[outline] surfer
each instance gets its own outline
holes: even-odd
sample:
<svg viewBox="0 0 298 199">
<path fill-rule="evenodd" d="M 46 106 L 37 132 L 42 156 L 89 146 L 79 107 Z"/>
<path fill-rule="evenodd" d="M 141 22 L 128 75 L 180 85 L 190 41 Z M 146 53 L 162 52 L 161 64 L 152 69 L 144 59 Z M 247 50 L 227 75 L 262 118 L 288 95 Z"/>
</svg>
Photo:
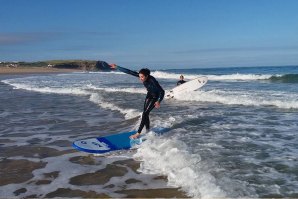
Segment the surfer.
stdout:
<svg viewBox="0 0 298 199">
<path fill-rule="evenodd" d="M 154 106 L 155 108 L 159 108 L 160 106 L 160 102 L 163 100 L 165 92 L 158 82 L 154 77 L 150 75 L 150 70 L 146 68 L 141 69 L 139 72 L 133 71 L 119 66 L 115 64 L 110 64 L 111 68 L 120 70 L 121 71 L 127 74 L 129 74 L 138 77 L 143 84 L 147 90 L 147 93 L 144 104 L 144 109 L 143 111 L 140 125 L 136 134 L 130 136 L 131 139 L 135 139 L 139 137 L 144 126 L 145 126 L 148 131 L 150 128 L 150 124 L 149 113 L 153 110 Z"/>
<path fill-rule="evenodd" d="M 184 76 L 182 75 L 180 75 L 180 79 L 177 83 L 177 86 L 182 84 L 186 82 L 184 79 Z"/>
</svg>

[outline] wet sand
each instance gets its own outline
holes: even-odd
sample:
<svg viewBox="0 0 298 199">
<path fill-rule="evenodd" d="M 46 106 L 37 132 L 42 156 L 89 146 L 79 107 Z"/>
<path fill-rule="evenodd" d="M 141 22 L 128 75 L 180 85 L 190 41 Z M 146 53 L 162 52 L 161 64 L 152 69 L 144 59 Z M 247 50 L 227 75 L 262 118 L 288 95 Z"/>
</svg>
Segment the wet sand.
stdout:
<svg viewBox="0 0 298 199">
<path fill-rule="evenodd" d="M 38 156 L 39 161 L 30 161 L 25 159 L 25 157 L 32 157 L 37 158 L 36 153 L 40 151 L 41 147 L 16 147 L 21 150 L 16 154 L 13 150 L 8 149 L 0 155 L 4 158 L 0 162 L 0 168 L 2 172 L 0 186 L 6 185 L 23 183 L 24 186 L 17 186 L 13 192 L 16 197 L 22 196 L 25 198 L 37 198 L 44 197 L 48 198 L 59 197 L 101 198 L 110 198 L 111 196 L 107 194 L 103 190 L 91 191 L 81 190 L 80 187 L 104 185 L 104 189 L 113 189 L 118 186 L 110 182 L 113 177 L 122 178 L 130 171 L 137 173 L 140 166 L 140 163 L 132 159 L 114 161 L 105 167 L 94 172 L 80 174 L 70 178 L 68 183 L 71 185 L 75 185 L 77 188 L 62 187 L 47 193 L 41 193 L 39 190 L 30 195 L 27 195 L 27 186 L 44 186 L 52 184 L 55 184 L 55 180 L 63 175 L 60 171 L 44 172 L 42 178 L 36 179 L 33 174 L 34 170 L 45 169 L 46 165 L 51 163 L 46 161 L 46 157 L 58 157 L 62 154 L 69 154 L 71 157 L 67 160 L 78 165 L 92 166 L 90 165 L 98 166 L 102 165 L 106 157 L 98 157 L 91 155 L 86 156 L 74 155 L 78 153 L 74 150 L 63 150 L 58 153 L 53 148 L 45 147 L 44 146 L 42 154 L 47 154 L 44 156 Z M 154 198 L 158 197 L 165 198 L 186 198 L 187 196 L 178 188 L 162 188 L 158 189 L 131 189 L 115 190 L 115 193 L 121 194 L 122 198 Z M 124 181 L 125 187 L 133 184 L 141 184 L 145 182 L 131 178 Z M 158 183 L 162 182 L 166 183 L 167 179 L 163 176 L 156 176 L 151 183 Z M 13 159 L 16 157 L 24 156 L 20 159 Z"/>
</svg>

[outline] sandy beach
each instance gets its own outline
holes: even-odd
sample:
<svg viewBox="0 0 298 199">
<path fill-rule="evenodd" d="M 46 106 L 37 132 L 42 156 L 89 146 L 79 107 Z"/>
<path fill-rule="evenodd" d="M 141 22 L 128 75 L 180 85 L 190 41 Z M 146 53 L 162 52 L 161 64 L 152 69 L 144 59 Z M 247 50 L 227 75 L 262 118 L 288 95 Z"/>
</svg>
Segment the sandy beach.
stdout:
<svg viewBox="0 0 298 199">
<path fill-rule="evenodd" d="M 82 70 L 72 69 L 60 69 L 56 68 L 42 67 L 7 67 L 0 67 L 0 75 L 3 74 L 18 74 L 35 73 L 57 73 L 74 72 L 80 71 Z"/>
</svg>

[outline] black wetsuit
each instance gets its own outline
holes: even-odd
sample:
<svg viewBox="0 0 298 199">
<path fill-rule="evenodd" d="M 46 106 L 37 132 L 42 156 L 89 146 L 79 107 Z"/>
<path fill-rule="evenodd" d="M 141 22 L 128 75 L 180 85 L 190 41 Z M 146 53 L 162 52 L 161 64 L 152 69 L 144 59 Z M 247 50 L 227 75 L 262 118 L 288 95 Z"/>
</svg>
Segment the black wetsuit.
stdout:
<svg viewBox="0 0 298 199">
<path fill-rule="evenodd" d="M 182 84 L 186 82 L 187 81 L 181 80 L 180 79 L 177 83 L 177 86 Z"/>
<path fill-rule="evenodd" d="M 149 75 L 147 79 L 143 83 L 147 90 L 147 93 L 146 98 L 144 104 L 144 108 L 142 116 L 142 118 L 138 131 L 140 134 L 142 130 L 144 126 L 145 126 L 147 130 L 150 128 L 150 123 L 149 114 L 153 109 L 155 106 L 155 102 L 160 102 L 163 100 L 165 92 L 158 82 L 153 76 Z M 139 73 L 135 71 L 132 71 L 128 69 L 118 66 L 117 65 L 117 69 L 123 72 L 134 76 L 139 77 Z"/>
</svg>

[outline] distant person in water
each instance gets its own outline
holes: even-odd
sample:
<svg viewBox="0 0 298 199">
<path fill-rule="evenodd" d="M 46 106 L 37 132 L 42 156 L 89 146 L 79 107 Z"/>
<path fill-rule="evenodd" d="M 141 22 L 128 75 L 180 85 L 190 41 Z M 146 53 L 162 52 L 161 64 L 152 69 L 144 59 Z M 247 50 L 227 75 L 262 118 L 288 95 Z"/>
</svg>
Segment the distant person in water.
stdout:
<svg viewBox="0 0 298 199">
<path fill-rule="evenodd" d="M 177 83 L 177 86 L 182 84 L 186 82 L 184 79 L 184 76 L 182 75 L 180 75 L 180 79 Z"/>
<path fill-rule="evenodd" d="M 144 110 L 143 110 L 141 122 L 136 134 L 135 134 L 129 137 L 132 139 L 134 139 L 139 137 L 144 126 L 145 126 L 148 131 L 150 128 L 150 124 L 149 113 L 153 110 L 154 106 L 156 108 L 160 108 L 160 104 L 164 97 L 165 92 L 158 82 L 154 77 L 150 75 L 150 70 L 146 68 L 141 69 L 139 72 L 133 71 L 130 70 L 116 65 L 117 64 L 110 64 L 111 68 L 120 70 L 121 71 L 127 74 L 129 74 L 138 77 L 143 84 L 147 90 L 147 93 L 144 104 Z"/>
</svg>

